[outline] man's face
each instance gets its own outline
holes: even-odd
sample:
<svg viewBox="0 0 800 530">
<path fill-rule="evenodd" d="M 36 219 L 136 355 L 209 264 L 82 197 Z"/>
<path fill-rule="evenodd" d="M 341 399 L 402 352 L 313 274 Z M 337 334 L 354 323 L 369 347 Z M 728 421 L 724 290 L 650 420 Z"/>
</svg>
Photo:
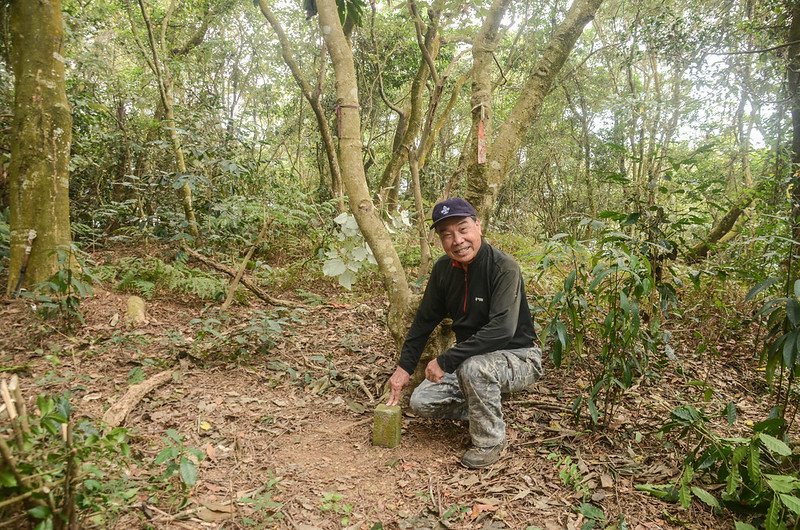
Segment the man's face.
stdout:
<svg viewBox="0 0 800 530">
<path fill-rule="evenodd" d="M 466 265 L 472 262 L 480 249 L 482 232 L 479 220 L 474 220 L 470 217 L 455 217 L 441 222 L 436 228 L 445 253 L 452 259 L 464 265 Z"/>
</svg>

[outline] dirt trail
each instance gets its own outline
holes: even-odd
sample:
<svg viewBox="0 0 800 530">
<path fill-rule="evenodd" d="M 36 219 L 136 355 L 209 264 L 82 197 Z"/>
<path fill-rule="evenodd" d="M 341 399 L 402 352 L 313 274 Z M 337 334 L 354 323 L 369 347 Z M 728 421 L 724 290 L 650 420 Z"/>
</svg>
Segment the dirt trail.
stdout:
<svg viewBox="0 0 800 530">
<path fill-rule="evenodd" d="M 205 451 L 196 486 L 191 491 L 189 505 L 178 507 L 176 489 L 152 490 L 154 468 L 132 468 L 131 477 L 142 485 L 139 501 L 151 504 L 152 511 L 133 508 L 119 519 L 116 528 L 247 528 L 272 527 L 302 529 L 510 528 L 577 529 L 586 521 L 575 509 L 585 500 L 603 508 L 610 524 L 622 514 L 630 529 L 712 528 L 724 523 L 696 504 L 688 513 L 633 490 L 636 482 L 668 482 L 677 472 L 677 464 L 652 436 L 671 405 L 693 397 L 667 385 L 634 389 L 625 400 L 609 433 L 578 432 L 569 419 L 568 404 L 583 381 L 581 373 L 548 367 L 544 378 L 528 393 L 516 396 L 505 407 L 510 445 L 502 459 L 488 470 L 472 471 L 461 468 L 457 461 L 469 442 L 465 424 L 405 417 L 402 446 L 389 450 L 370 446 L 371 414 L 382 386 L 394 367 L 393 351 L 387 344 L 380 301 L 351 299 L 299 313 L 299 323 L 284 326 L 269 354 L 235 362 L 199 362 L 191 348 L 203 337 L 199 331 L 210 314 L 196 305 L 163 300 L 149 304 L 150 323 L 137 331 L 111 324 L 125 304 L 125 296 L 105 292 L 86 302 L 87 325 L 72 335 L 48 328 L 21 303 L 5 307 L 0 323 L 8 332 L 0 344 L 0 364 L 27 367 L 18 372 L 24 386 L 36 392 L 70 392 L 78 414 L 96 418 L 125 392 L 136 369 L 143 378 L 171 366 L 181 369 L 182 376 L 147 395 L 127 418 L 134 454 L 148 463 L 163 449 L 166 429 L 179 431 L 186 444 Z M 739 380 L 738 367 L 719 360 L 713 376 Z M 241 325 L 254 310 L 239 307 L 230 325 Z M 760 412 L 741 392 L 742 410 Z M 230 505 L 230 500 L 249 495 L 254 503 Z"/>
</svg>

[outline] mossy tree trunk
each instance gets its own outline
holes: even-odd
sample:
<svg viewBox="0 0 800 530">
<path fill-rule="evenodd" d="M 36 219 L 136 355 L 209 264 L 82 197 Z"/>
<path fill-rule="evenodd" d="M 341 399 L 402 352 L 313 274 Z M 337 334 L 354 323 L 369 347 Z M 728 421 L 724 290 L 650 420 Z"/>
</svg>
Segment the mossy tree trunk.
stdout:
<svg viewBox="0 0 800 530">
<path fill-rule="evenodd" d="M 48 278 L 56 271 L 58 265 L 54 250 L 71 244 L 69 209 L 69 163 L 72 123 L 71 111 L 65 92 L 65 69 L 63 53 L 64 33 L 60 0 L 18 0 L 11 3 L 10 17 L 11 39 L 11 64 L 15 79 L 15 93 L 9 178 L 9 194 L 11 239 L 10 271 L 7 292 L 11 293 L 16 285 L 24 258 L 29 229 L 37 232 L 27 267 L 25 285 L 29 286 Z"/>
</svg>

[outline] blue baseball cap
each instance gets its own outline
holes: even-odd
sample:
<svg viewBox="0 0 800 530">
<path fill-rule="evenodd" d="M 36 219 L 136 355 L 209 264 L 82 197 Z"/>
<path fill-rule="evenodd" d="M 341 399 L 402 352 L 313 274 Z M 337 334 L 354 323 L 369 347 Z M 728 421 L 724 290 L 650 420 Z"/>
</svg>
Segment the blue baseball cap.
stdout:
<svg viewBox="0 0 800 530">
<path fill-rule="evenodd" d="M 438 203 L 434 206 L 432 213 L 432 224 L 430 228 L 433 229 L 443 220 L 455 217 L 477 217 L 477 213 L 475 209 L 469 202 L 462 198 L 458 197 L 452 197 Z"/>
</svg>

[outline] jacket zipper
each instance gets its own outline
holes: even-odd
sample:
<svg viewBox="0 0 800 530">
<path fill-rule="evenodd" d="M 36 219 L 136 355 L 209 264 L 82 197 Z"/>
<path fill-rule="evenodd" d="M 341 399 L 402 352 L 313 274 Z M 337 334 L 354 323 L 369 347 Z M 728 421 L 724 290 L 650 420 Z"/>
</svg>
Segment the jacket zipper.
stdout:
<svg viewBox="0 0 800 530">
<path fill-rule="evenodd" d="M 468 272 L 465 268 L 464 272 L 464 276 L 465 290 L 463 304 L 463 311 L 466 315 L 467 307 L 468 285 Z"/>
</svg>

